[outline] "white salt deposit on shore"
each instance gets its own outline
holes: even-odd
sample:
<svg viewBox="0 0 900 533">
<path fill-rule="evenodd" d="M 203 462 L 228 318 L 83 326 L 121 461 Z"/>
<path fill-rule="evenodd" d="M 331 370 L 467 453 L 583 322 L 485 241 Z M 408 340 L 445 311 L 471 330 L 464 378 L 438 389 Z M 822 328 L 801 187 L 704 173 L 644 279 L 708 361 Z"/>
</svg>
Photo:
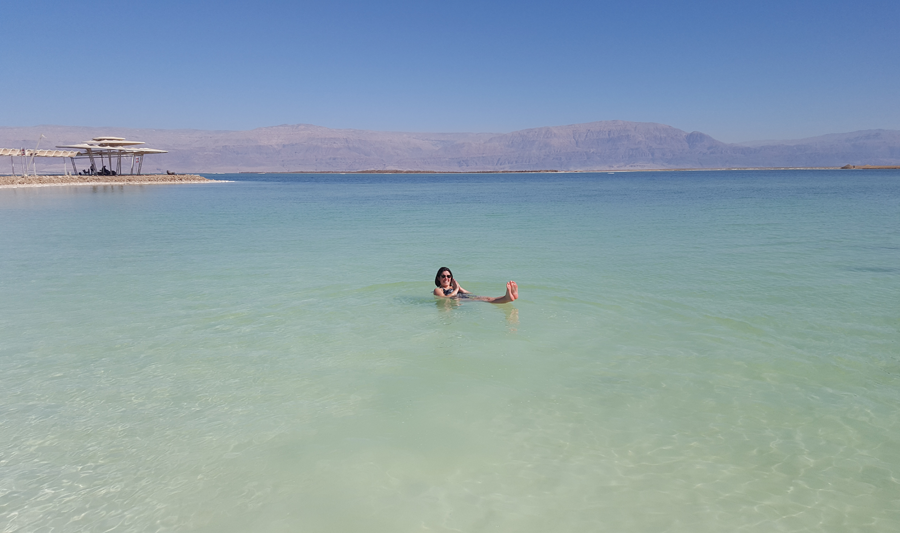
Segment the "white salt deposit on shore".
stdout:
<svg viewBox="0 0 900 533">
<path fill-rule="evenodd" d="M 138 185 L 184 183 L 213 183 L 217 180 L 210 180 L 198 175 L 184 174 L 182 175 L 138 175 L 116 176 L 102 176 L 60 175 L 52 176 L 48 175 L 28 176 L 0 176 L 0 188 L 42 187 L 53 186 L 92 185 Z"/>
</svg>

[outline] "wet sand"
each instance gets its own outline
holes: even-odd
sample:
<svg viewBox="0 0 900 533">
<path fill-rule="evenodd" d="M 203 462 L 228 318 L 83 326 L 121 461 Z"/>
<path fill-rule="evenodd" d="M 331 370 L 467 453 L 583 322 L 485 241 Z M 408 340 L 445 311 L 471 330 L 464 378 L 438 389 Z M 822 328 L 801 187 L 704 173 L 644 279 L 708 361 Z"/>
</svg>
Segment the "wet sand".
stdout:
<svg viewBox="0 0 900 533">
<path fill-rule="evenodd" d="M 178 175 L 129 175 L 113 176 L 47 175 L 29 176 L 25 177 L 19 176 L 0 176 L 0 188 L 36 187 L 53 186 L 88 185 L 136 185 L 182 183 L 214 183 L 216 180 L 210 180 L 198 175 L 186 174 Z"/>
</svg>

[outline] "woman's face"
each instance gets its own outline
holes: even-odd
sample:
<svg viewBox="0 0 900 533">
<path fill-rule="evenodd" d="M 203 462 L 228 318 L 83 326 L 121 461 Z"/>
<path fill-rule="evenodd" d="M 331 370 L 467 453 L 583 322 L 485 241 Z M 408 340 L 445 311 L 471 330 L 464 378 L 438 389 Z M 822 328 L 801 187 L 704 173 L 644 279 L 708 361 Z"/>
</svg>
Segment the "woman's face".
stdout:
<svg viewBox="0 0 900 533">
<path fill-rule="evenodd" d="M 450 286 L 452 279 L 452 275 L 450 271 L 442 271 L 439 276 L 440 282 L 442 287 L 446 287 Z"/>
</svg>

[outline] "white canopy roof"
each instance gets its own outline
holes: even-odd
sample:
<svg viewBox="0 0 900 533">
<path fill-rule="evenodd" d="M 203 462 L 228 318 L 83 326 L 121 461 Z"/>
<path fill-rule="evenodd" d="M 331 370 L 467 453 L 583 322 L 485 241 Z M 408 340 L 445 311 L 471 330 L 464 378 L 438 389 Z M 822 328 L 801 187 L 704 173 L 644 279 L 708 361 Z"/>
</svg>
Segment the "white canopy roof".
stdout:
<svg viewBox="0 0 900 533">
<path fill-rule="evenodd" d="M 116 147 L 110 146 L 100 146 L 84 143 L 79 144 L 56 146 L 59 148 L 72 148 L 89 151 L 96 153 L 130 153 L 140 154 L 165 153 L 168 151 L 141 147 L 137 148 L 136 147 L 120 146 Z"/>
<path fill-rule="evenodd" d="M 138 141 L 130 141 L 123 139 L 109 139 L 99 140 L 96 138 L 89 142 L 90 143 L 95 144 L 103 146 L 119 146 L 132 145 L 145 144 L 144 142 Z"/>
<path fill-rule="evenodd" d="M 60 145 L 56 148 L 71 148 L 88 151 L 90 153 L 101 153 L 106 154 L 111 153 L 144 154 L 167 153 L 167 151 L 147 148 L 132 148 L 132 146 L 146 144 L 141 141 L 130 141 L 123 138 L 104 136 L 102 137 L 96 137 L 89 141 L 71 145 Z"/>
<path fill-rule="evenodd" d="M 24 149 L 0 148 L 0 156 L 49 157 L 74 157 L 78 155 L 79 151 L 63 150 L 50 150 L 40 149 L 42 150 Z"/>
<path fill-rule="evenodd" d="M 122 148 L 114 149 L 114 151 L 119 151 L 129 153 L 147 154 L 160 153 L 167 153 L 167 151 L 163 150 L 147 148 L 130 148 L 124 147 Z"/>
<path fill-rule="evenodd" d="M 82 144 L 64 145 L 58 145 L 57 148 L 66 148 L 87 149 L 95 149 L 102 148 L 95 145 L 91 145 L 83 143 Z"/>
</svg>

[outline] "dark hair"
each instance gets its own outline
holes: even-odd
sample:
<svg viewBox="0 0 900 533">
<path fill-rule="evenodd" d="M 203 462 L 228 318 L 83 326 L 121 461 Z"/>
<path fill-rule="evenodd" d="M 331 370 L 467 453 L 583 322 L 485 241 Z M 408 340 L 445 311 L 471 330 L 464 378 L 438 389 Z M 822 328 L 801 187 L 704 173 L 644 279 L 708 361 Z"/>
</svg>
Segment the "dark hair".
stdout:
<svg viewBox="0 0 900 533">
<path fill-rule="evenodd" d="M 446 271 L 450 273 L 451 279 L 452 280 L 453 279 L 453 275 L 449 268 L 447 267 L 441 267 L 438 271 L 435 278 L 435 283 L 436 287 L 441 287 L 440 278 L 441 274 Z"/>
</svg>

